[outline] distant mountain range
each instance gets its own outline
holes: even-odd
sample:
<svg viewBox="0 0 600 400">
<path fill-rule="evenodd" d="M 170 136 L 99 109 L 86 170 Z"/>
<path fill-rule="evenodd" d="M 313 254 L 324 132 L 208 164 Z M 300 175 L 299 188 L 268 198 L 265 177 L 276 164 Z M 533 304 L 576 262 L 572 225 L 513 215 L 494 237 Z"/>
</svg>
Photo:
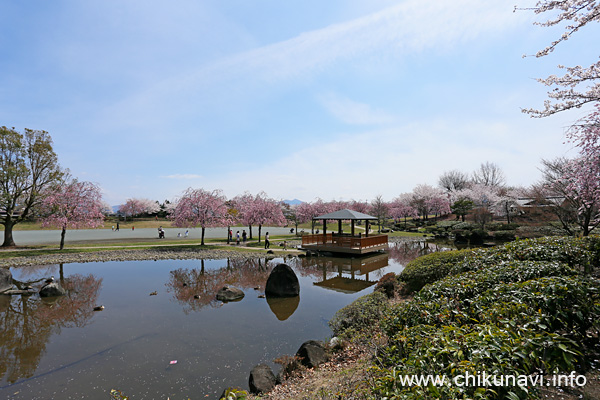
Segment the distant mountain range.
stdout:
<svg viewBox="0 0 600 400">
<path fill-rule="evenodd" d="M 298 205 L 302 203 L 303 203 L 303 201 L 296 199 L 292 199 L 294 200 L 283 200 L 284 203 L 291 205 Z"/>
</svg>

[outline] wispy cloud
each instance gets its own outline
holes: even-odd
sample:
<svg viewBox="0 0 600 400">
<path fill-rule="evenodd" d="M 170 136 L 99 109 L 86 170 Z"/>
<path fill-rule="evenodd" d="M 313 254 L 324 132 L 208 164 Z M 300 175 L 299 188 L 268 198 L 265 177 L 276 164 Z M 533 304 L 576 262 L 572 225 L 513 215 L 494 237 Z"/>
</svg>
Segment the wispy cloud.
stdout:
<svg viewBox="0 0 600 400">
<path fill-rule="evenodd" d="M 517 24 L 523 23 L 521 15 L 512 13 L 512 7 L 505 2 L 483 2 L 479 0 L 441 0 L 424 3 L 420 0 L 410 0 L 366 16 L 303 33 L 293 38 L 225 57 L 167 78 L 125 99 L 110 111 L 121 115 L 122 120 L 145 121 L 150 124 L 168 114 L 195 113 L 214 102 L 216 97 L 252 97 L 256 92 L 246 89 L 254 87 L 264 92 L 265 85 L 277 85 L 282 81 L 293 81 L 327 69 L 336 63 L 359 59 L 375 54 L 382 54 L 386 57 L 401 57 L 407 54 L 433 49 L 442 52 L 447 51 L 459 43 L 479 38 L 485 33 L 509 30 Z"/>
<path fill-rule="evenodd" d="M 368 104 L 354 101 L 353 100 L 330 93 L 330 94 L 320 96 L 318 100 L 334 117 L 347 124 L 358 125 L 378 125 L 387 124 L 393 122 L 395 118 L 391 115 L 381 110 L 375 109 Z"/>
</svg>

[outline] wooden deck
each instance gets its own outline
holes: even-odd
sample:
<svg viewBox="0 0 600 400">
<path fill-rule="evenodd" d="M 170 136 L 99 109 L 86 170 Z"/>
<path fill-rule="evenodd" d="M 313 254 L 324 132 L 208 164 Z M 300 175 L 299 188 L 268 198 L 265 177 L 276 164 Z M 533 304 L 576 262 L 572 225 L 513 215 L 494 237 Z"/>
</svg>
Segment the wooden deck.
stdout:
<svg viewBox="0 0 600 400">
<path fill-rule="evenodd" d="M 358 236 L 342 235 L 331 233 L 326 234 L 306 235 L 302 235 L 302 249 L 325 252 L 353 254 L 364 254 L 388 249 L 388 235 Z"/>
</svg>

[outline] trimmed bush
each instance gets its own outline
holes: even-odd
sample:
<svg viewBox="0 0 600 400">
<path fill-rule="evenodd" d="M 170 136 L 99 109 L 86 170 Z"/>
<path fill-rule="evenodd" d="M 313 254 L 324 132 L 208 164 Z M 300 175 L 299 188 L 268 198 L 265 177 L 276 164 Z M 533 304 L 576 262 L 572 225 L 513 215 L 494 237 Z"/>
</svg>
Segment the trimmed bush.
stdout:
<svg viewBox="0 0 600 400">
<path fill-rule="evenodd" d="M 538 397 L 537 386 L 502 385 L 485 387 L 427 386 L 402 386 L 402 377 L 406 375 L 440 375 L 448 379 L 465 374 L 477 375 L 484 371 L 489 375 L 502 376 L 543 375 L 574 371 L 584 374 L 595 356 L 593 349 L 597 344 L 597 333 L 600 328 L 600 280 L 580 273 L 597 267 L 600 257 L 600 238 L 546 238 L 541 240 L 521 241 L 491 249 L 471 251 L 453 265 L 443 265 L 446 277 L 421 289 L 412 300 L 391 307 L 381 325 L 389 339 L 374 371 L 373 394 L 378 398 L 420 399 L 425 398 L 463 399 L 468 398 L 495 399 L 525 399 Z"/>
<path fill-rule="evenodd" d="M 359 336 L 364 332 L 373 330 L 388 308 L 387 296 L 381 292 L 377 291 L 361 297 L 338 311 L 328 323 L 333 332 L 333 336 L 345 337 L 349 338 Z"/>
<path fill-rule="evenodd" d="M 472 251 L 468 250 L 456 250 L 432 253 L 418 258 L 408 263 L 402 272 L 399 276 L 399 280 L 406 283 L 407 289 L 411 291 L 417 291 L 427 284 L 432 283 L 446 276 L 454 265 L 459 262 L 464 260 Z"/>
<path fill-rule="evenodd" d="M 503 241 L 514 241 L 516 238 L 515 231 L 511 230 L 498 230 L 493 232 L 493 236 L 494 240 Z"/>
</svg>

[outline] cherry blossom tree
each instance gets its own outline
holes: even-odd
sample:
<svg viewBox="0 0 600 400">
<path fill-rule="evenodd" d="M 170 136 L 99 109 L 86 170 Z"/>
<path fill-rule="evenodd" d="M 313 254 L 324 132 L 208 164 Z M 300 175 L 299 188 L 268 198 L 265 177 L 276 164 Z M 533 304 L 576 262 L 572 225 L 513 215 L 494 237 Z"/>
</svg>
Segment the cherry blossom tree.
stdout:
<svg viewBox="0 0 600 400">
<path fill-rule="evenodd" d="M 354 211 L 366 214 L 370 214 L 372 211 L 372 205 L 365 201 L 359 201 L 353 200 L 351 201 L 350 201 L 346 208 L 347 208 Z"/>
<path fill-rule="evenodd" d="M 60 249 L 64 249 L 64 241 L 67 227 L 76 229 L 85 227 L 94 228 L 102 225 L 104 218 L 103 210 L 104 206 L 102 199 L 100 188 L 94 184 L 89 182 L 68 178 L 68 180 L 62 184 L 54 186 L 46 192 L 45 196 L 40 208 L 42 217 L 42 226 L 55 226 L 61 229 Z"/>
<path fill-rule="evenodd" d="M 599 208 L 600 202 L 600 105 L 596 105 L 595 110 L 572 126 L 567 133 L 567 138 L 580 150 L 580 156 L 562 167 L 560 178 L 557 182 L 553 184 L 554 190 L 562 189 L 566 198 L 577 206 L 578 214 L 578 221 L 584 236 L 588 235 L 600 222 Z M 557 187 L 560 183 L 564 186 Z"/>
<path fill-rule="evenodd" d="M 254 200 L 254 196 L 246 191 L 244 194 L 236 196 L 233 200 L 237 214 L 238 221 L 242 223 L 243 225 L 248 226 L 249 231 L 248 234 L 248 239 L 253 239 L 252 225 L 254 224 L 250 210 L 251 210 L 251 204 Z"/>
<path fill-rule="evenodd" d="M 536 117 L 545 117 L 556 113 L 574 108 L 579 108 L 585 104 L 600 101 L 600 60 L 587 67 L 578 66 L 570 67 L 561 65 L 557 67 L 566 71 L 562 77 L 552 75 L 544 79 L 538 79 L 538 81 L 549 87 L 553 88 L 548 94 L 549 100 L 544 101 L 544 110 L 526 109 L 522 111 Z M 596 0 L 539 0 L 532 9 L 536 14 L 554 15 L 546 20 L 535 24 L 544 27 L 551 27 L 564 24 L 564 33 L 545 48 L 536 53 L 536 57 L 543 57 L 554 51 L 559 44 L 568 40 L 576 33 L 589 23 L 600 22 L 600 3 Z"/>
<path fill-rule="evenodd" d="M 411 204 L 424 219 L 428 219 L 429 214 L 434 213 L 434 214 L 446 209 L 443 205 L 444 201 L 447 201 L 448 196 L 441 189 L 432 187 L 432 186 L 425 184 L 421 184 L 414 187 L 412 194 Z M 449 203 L 448 205 L 448 213 L 449 211 Z"/>
<path fill-rule="evenodd" d="M 573 160 L 559 158 L 551 161 L 543 160 L 543 181 L 537 191 L 544 202 L 550 206 L 550 210 L 557 216 L 564 231 L 570 235 L 576 235 L 581 232 L 584 236 L 588 235 L 597 227 L 600 222 L 599 208 L 600 204 L 595 194 L 598 189 L 600 176 L 594 177 L 594 173 L 580 175 L 589 164 L 586 159 L 580 158 Z"/>
<path fill-rule="evenodd" d="M 517 203 L 517 199 L 522 196 L 523 196 L 524 190 L 523 188 L 516 188 L 503 188 L 498 191 L 498 199 L 494 205 L 494 214 L 501 216 L 506 218 L 508 224 L 512 223 L 510 219 L 519 213 L 519 209 Z"/>
<path fill-rule="evenodd" d="M 169 216 L 173 220 L 176 227 L 202 227 L 201 240 L 201 245 L 204 245 L 205 231 L 207 227 L 227 226 L 232 224 L 231 215 L 227 206 L 225 197 L 220 190 L 209 191 L 202 189 L 196 189 L 188 188 L 177 202 L 175 207 Z"/>
<path fill-rule="evenodd" d="M 160 212 L 161 208 L 158 202 L 147 199 L 131 198 L 127 199 L 126 203 L 119 207 L 119 212 L 125 216 L 125 218 L 129 215 L 133 221 L 133 217 L 143 214 L 154 214 Z"/>
<path fill-rule="evenodd" d="M 298 215 L 300 223 L 311 222 L 311 230 L 314 235 L 315 223 L 313 218 L 330 212 L 331 206 L 321 200 L 322 199 L 318 199 L 314 202 L 310 203 L 303 203 L 298 206 Z"/>
<path fill-rule="evenodd" d="M 451 211 L 449 197 L 437 196 L 432 197 L 426 200 L 426 205 L 429 211 L 429 213 L 433 213 L 436 217 L 442 215 L 449 214 Z"/>
<path fill-rule="evenodd" d="M 418 216 L 418 212 L 411 204 L 411 194 L 402 194 L 393 200 L 390 204 L 390 216 L 395 219 L 404 218 L 405 229 L 406 227 L 408 217 L 415 218 Z"/>
<path fill-rule="evenodd" d="M 278 226 L 286 224 L 286 220 L 281 207 L 280 202 L 270 198 L 264 192 L 260 192 L 254 197 L 247 195 L 243 196 L 243 202 L 240 206 L 241 219 L 245 224 L 249 226 L 250 234 L 250 238 L 252 238 L 252 226 L 258 226 L 259 232 L 258 241 L 261 242 L 261 230 L 263 225 L 274 225 Z"/>
<path fill-rule="evenodd" d="M 498 187 L 482 184 L 473 184 L 470 188 L 462 190 L 455 195 L 459 198 L 472 200 L 474 207 L 473 213 L 476 221 L 481 224 L 482 229 L 484 229 L 485 225 L 491 218 L 496 205 L 500 198 L 498 195 Z"/>
</svg>

